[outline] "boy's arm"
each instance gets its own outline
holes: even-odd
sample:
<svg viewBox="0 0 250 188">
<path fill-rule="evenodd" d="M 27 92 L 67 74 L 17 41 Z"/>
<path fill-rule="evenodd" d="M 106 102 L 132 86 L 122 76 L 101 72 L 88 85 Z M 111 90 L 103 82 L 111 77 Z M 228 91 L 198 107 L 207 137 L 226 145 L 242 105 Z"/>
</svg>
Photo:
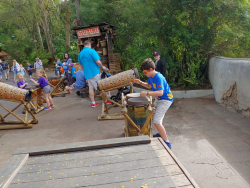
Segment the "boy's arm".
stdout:
<svg viewBox="0 0 250 188">
<path fill-rule="evenodd" d="M 142 82 L 142 81 L 138 79 L 134 79 L 133 82 L 138 84 L 141 85 L 146 88 L 151 89 L 151 85 L 145 82 Z"/>
<path fill-rule="evenodd" d="M 151 91 L 147 92 L 145 91 L 141 91 L 140 95 L 141 97 L 152 96 L 158 97 L 163 95 L 163 90 L 159 90 L 157 91 Z"/>
</svg>

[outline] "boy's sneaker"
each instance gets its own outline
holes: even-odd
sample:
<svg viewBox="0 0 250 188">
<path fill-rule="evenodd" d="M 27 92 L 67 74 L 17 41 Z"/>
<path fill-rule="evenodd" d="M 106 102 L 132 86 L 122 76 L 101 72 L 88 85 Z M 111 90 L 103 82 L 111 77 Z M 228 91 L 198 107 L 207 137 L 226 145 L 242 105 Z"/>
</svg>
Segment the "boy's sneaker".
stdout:
<svg viewBox="0 0 250 188">
<path fill-rule="evenodd" d="M 100 104 L 96 102 L 95 103 L 94 105 L 92 102 L 91 106 L 94 107 L 98 106 Z"/>
<path fill-rule="evenodd" d="M 79 97 L 80 95 L 80 91 L 77 91 L 76 93 Z"/>
<path fill-rule="evenodd" d="M 160 137 L 162 136 L 158 133 L 157 133 L 152 136 L 154 137 Z M 168 137 L 167 131 L 166 134 Z"/>
<path fill-rule="evenodd" d="M 112 102 L 108 100 L 105 102 L 108 104 L 112 104 Z"/>
<path fill-rule="evenodd" d="M 49 107 L 45 107 L 44 110 L 50 110 L 51 109 L 50 105 Z"/>
<path fill-rule="evenodd" d="M 171 149 L 171 143 L 166 141 L 165 139 L 164 141 L 169 148 Z"/>
<path fill-rule="evenodd" d="M 50 107 L 54 107 L 56 105 L 52 104 L 51 103 Z"/>
</svg>

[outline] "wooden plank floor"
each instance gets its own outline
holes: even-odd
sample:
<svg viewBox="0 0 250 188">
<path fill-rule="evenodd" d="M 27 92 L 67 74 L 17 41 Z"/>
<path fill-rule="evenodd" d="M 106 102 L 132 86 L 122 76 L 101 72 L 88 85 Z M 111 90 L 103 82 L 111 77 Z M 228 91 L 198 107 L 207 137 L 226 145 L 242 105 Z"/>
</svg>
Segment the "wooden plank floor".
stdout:
<svg viewBox="0 0 250 188">
<path fill-rule="evenodd" d="M 49 154 L 36 156 L 32 156 L 28 158 L 12 180 L 8 187 L 13 188 L 61 187 L 59 188 L 68 187 L 109 188 L 127 187 L 125 188 L 140 188 L 143 186 L 150 188 L 189 187 L 197 187 L 188 177 L 182 167 L 176 163 L 176 159 L 171 155 L 173 155 L 159 139 L 151 139 L 151 143 L 139 143 L 138 145 L 134 145 L 115 147 L 100 149 L 62 153 Z"/>
</svg>

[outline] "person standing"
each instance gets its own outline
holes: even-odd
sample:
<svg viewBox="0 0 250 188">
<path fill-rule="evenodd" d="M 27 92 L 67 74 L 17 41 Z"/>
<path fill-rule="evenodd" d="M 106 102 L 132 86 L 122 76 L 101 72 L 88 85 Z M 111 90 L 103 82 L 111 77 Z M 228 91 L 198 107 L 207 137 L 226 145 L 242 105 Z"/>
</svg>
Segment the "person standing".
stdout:
<svg viewBox="0 0 250 188">
<path fill-rule="evenodd" d="M 5 79 L 8 80 L 9 78 L 9 70 L 10 68 L 8 62 L 5 61 L 5 59 L 2 59 L 2 64 L 1 62 L 3 70 L 3 74 L 5 75 Z"/>
<path fill-rule="evenodd" d="M 72 59 L 70 58 L 68 53 L 65 53 L 64 56 L 64 72 L 66 73 L 64 73 L 67 80 L 68 80 L 70 86 L 71 85 L 73 84 L 72 77 L 71 78 L 72 74 L 71 76 L 70 64 L 73 63 Z M 65 71 L 65 66 L 67 66 L 67 68 Z"/>
<path fill-rule="evenodd" d="M 37 57 L 35 60 L 34 67 L 35 70 L 42 69 L 43 69 L 43 65 L 41 60 Z"/>
<path fill-rule="evenodd" d="M 27 62 L 27 66 L 28 74 L 31 80 L 32 78 L 35 79 L 32 75 L 32 71 L 33 67 L 29 62 Z"/>
<path fill-rule="evenodd" d="M 169 139 L 165 129 L 162 123 L 164 118 L 165 114 L 171 105 L 173 101 L 173 96 L 169 86 L 166 80 L 162 75 L 162 74 L 156 71 L 155 70 L 155 65 L 151 58 L 146 58 L 141 65 L 141 70 L 148 78 L 148 82 L 142 82 L 142 81 L 138 79 L 134 79 L 134 82 L 146 88 L 151 89 L 152 87 L 152 91 L 141 91 L 140 95 L 141 97 L 152 96 L 156 97 L 156 99 L 154 103 L 156 110 L 153 118 L 153 122 L 159 133 L 153 135 L 153 137 L 161 137 L 170 149 L 171 149 L 171 144 L 169 141 Z"/>
<path fill-rule="evenodd" d="M 160 56 L 161 52 L 159 51 L 155 51 L 154 53 L 153 51 L 153 55 L 155 60 L 154 64 L 155 62 L 155 69 L 156 71 L 161 73 L 164 77 L 166 80 L 166 64 L 164 60 L 160 59 Z"/>
<path fill-rule="evenodd" d="M 15 84 L 16 78 L 17 73 L 21 72 L 20 71 L 20 66 L 14 58 L 13 60 L 13 65 L 14 79 L 13 81 Z"/>
<path fill-rule="evenodd" d="M 102 69 L 106 70 L 105 66 L 104 68 L 100 60 L 100 57 L 97 52 L 93 49 L 91 49 L 91 42 L 88 40 L 87 39 L 84 43 L 84 47 L 83 49 L 78 56 L 79 65 L 84 71 L 85 78 L 87 79 L 89 86 L 89 95 L 92 103 L 91 106 L 94 107 L 95 107 L 100 104 L 94 101 L 94 89 L 98 90 L 97 89 L 97 83 L 101 78 L 100 70 L 99 66 L 103 68 Z"/>
</svg>

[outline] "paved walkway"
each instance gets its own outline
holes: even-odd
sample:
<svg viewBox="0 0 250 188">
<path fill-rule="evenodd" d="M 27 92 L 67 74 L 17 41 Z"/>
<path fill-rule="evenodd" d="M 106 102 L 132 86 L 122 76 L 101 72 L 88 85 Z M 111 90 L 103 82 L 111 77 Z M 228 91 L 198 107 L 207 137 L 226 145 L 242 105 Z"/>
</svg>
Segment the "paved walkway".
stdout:
<svg viewBox="0 0 250 188">
<path fill-rule="evenodd" d="M 164 120 L 164 125 L 168 133 L 173 146 L 172 150 L 201 188 L 219 188 L 223 187 L 232 188 L 238 187 L 241 188 L 250 187 L 250 119 L 244 118 L 240 115 L 233 112 L 220 105 L 212 98 L 197 98 L 193 99 L 175 99 L 174 108 L 169 109 Z M 55 109 L 40 112 L 36 116 L 40 122 L 31 129 L 17 130 L 0 130 L 0 170 L 17 148 L 50 145 L 62 143 L 79 142 L 104 139 L 124 137 L 124 120 L 119 120 L 97 121 L 97 117 L 101 112 L 101 105 L 95 108 L 91 108 L 89 99 L 85 99 L 80 98 L 74 94 L 69 94 L 64 97 L 54 97 Z M 14 106 L 15 103 L 0 101 L 3 104 L 9 107 Z M 120 111 L 120 108 L 115 108 L 114 111 Z M 152 132 L 157 133 L 154 127 Z M 17 112 L 21 114 L 21 108 Z M 1 108 L 0 113 L 4 113 Z M 13 84 L 9 81 L 8 83 Z"/>
</svg>

